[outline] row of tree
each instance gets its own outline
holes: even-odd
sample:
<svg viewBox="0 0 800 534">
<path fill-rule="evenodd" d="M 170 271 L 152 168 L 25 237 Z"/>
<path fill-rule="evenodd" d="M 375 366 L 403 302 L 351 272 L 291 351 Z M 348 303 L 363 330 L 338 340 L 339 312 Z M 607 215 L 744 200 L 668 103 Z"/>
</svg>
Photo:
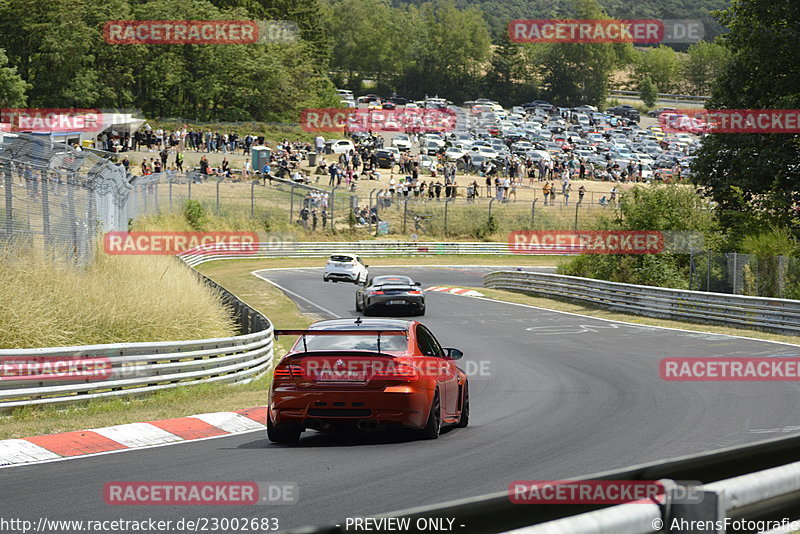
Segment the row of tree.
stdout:
<svg viewBox="0 0 800 534">
<path fill-rule="evenodd" d="M 687 61 L 666 47 L 636 53 L 631 45 L 582 44 L 524 45 L 510 42 L 505 32 L 493 40 L 484 12 L 475 7 L 458 8 L 453 0 L 437 0 L 393 6 L 386 0 L 111 0 L 0 0 L 0 102 L 1 106 L 136 108 L 156 117 L 180 116 L 200 120 L 230 120 L 295 121 L 302 108 L 336 105 L 334 85 L 359 89 L 364 76 L 376 80 L 378 92 L 396 92 L 415 98 L 434 93 L 460 102 L 483 94 L 509 105 L 543 97 L 560 104 L 604 104 L 613 74 L 627 67 L 633 80 L 648 77 L 661 92 L 684 86 L 704 92 L 726 58 L 717 45 L 703 44 L 690 48 Z M 298 24 L 302 38 L 293 44 L 217 45 L 163 45 L 107 44 L 101 30 L 105 21 L 121 19 L 180 20 L 244 19 L 286 19 Z M 596 0 L 571 0 L 575 18 L 607 18 Z"/>
</svg>

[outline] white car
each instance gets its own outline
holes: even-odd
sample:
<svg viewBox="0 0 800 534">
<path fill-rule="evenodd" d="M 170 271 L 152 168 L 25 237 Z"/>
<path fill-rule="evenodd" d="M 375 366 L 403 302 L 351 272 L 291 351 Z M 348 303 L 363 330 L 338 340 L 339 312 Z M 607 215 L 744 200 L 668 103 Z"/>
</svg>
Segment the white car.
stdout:
<svg viewBox="0 0 800 534">
<path fill-rule="evenodd" d="M 333 282 L 344 281 L 358 284 L 366 281 L 368 276 L 367 266 L 359 256 L 347 253 L 340 253 L 331 255 L 325 267 L 322 280 L 326 282 L 331 281 Z"/>
<path fill-rule="evenodd" d="M 396 134 L 392 140 L 392 146 L 395 147 L 401 151 L 407 151 L 411 150 L 412 144 L 410 138 L 407 134 Z"/>
<path fill-rule="evenodd" d="M 331 153 L 338 154 L 346 153 L 350 151 L 355 151 L 355 148 L 351 140 L 332 140 L 325 143 L 330 147 Z"/>
<path fill-rule="evenodd" d="M 455 147 L 450 147 L 446 149 L 444 154 L 445 158 L 449 161 L 455 161 L 461 159 L 466 153 L 466 151 Z"/>
</svg>

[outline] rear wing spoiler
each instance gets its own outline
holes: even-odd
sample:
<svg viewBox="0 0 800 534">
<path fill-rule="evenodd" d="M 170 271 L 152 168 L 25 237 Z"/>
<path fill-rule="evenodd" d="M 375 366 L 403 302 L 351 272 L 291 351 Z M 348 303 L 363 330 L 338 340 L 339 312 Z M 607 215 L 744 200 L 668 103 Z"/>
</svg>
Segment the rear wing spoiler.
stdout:
<svg viewBox="0 0 800 534">
<path fill-rule="evenodd" d="M 274 329 L 274 336 L 302 336 L 304 352 L 308 352 L 306 341 L 306 335 L 373 335 L 377 336 L 377 352 L 380 353 L 380 340 L 382 335 L 397 336 L 401 335 L 408 337 L 408 330 L 368 330 L 362 329 L 332 330 L 308 330 Z"/>
</svg>

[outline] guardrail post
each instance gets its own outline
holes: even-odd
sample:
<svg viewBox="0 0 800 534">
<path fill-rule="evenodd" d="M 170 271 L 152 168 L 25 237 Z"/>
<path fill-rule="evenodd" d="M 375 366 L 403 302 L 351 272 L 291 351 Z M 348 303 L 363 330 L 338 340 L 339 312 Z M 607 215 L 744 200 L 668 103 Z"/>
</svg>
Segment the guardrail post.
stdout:
<svg viewBox="0 0 800 534">
<path fill-rule="evenodd" d="M 690 502 L 681 497 L 675 497 L 676 488 L 669 490 L 668 499 L 669 504 L 665 509 L 663 525 L 666 532 L 679 532 L 687 534 L 725 534 L 725 512 L 723 498 L 720 492 L 692 488 L 692 495 L 698 497 Z M 713 525 L 723 527 L 720 529 L 707 529 L 702 526 Z M 693 524 L 697 528 L 690 528 Z M 671 528 L 674 524 L 676 528 Z"/>
</svg>

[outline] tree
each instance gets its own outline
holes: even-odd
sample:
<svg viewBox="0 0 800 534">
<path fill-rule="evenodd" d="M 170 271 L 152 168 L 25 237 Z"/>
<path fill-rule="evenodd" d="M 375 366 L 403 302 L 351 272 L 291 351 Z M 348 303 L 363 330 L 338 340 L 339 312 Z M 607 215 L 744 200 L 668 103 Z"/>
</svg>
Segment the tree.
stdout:
<svg viewBox="0 0 800 534">
<path fill-rule="evenodd" d="M 22 79 L 16 72 L 16 68 L 7 66 L 8 60 L 4 50 L 0 47 L 0 107 L 7 108 L 21 107 L 25 105 L 27 98 L 25 93 L 31 86 Z"/>
<path fill-rule="evenodd" d="M 611 76 L 615 68 L 629 61 L 632 49 L 630 44 L 569 43 L 540 45 L 542 77 L 542 86 L 547 97 L 556 104 L 567 106 L 575 106 L 581 104 L 604 105 L 608 95 Z M 574 0 L 575 19 L 609 19 L 608 15 L 603 11 L 596 0 Z"/>
<path fill-rule="evenodd" d="M 512 42 L 507 32 L 502 34 L 492 53 L 489 69 L 484 79 L 487 95 L 499 101 L 505 107 L 538 98 L 538 89 L 535 78 L 536 74 L 532 62 L 530 48 L 520 44 Z"/>
<path fill-rule="evenodd" d="M 683 66 L 683 75 L 687 82 L 691 92 L 696 95 L 707 95 L 715 79 L 720 76 L 731 56 L 730 50 L 721 44 L 702 41 L 690 46 L 687 51 L 688 59 Z"/>
<path fill-rule="evenodd" d="M 657 88 L 649 77 L 645 77 L 640 83 L 638 89 L 642 100 L 647 107 L 652 107 L 654 106 L 658 96 L 657 93 Z"/>
<path fill-rule="evenodd" d="M 661 44 L 659 47 L 651 48 L 638 52 L 635 59 L 633 71 L 635 79 L 640 83 L 647 77 L 661 92 L 670 93 L 674 92 L 678 87 L 682 64 L 675 51 L 671 48 Z"/>
<path fill-rule="evenodd" d="M 704 186 L 717 204 L 718 213 L 725 226 L 735 233 L 749 233 L 771 225 L 792 227 L 796 236 L 800 234 L 800 219 L 797 208 L 800 204 L 800 137 L 796 134 L 737 134 L 712 134 L 705 138 L 693 167 L 695 180 Z M 800 74 L 797 57 L 797 44 L 800 40 L 800 4 L 794 0 L 736 0 L 722 15 L 721 20 L 730 30 L 720 40 L 731 55 L 721 75 L 714 84 L 711 99 L 706 106 L 710 109 L 800 109 Z"/>
</svg>

